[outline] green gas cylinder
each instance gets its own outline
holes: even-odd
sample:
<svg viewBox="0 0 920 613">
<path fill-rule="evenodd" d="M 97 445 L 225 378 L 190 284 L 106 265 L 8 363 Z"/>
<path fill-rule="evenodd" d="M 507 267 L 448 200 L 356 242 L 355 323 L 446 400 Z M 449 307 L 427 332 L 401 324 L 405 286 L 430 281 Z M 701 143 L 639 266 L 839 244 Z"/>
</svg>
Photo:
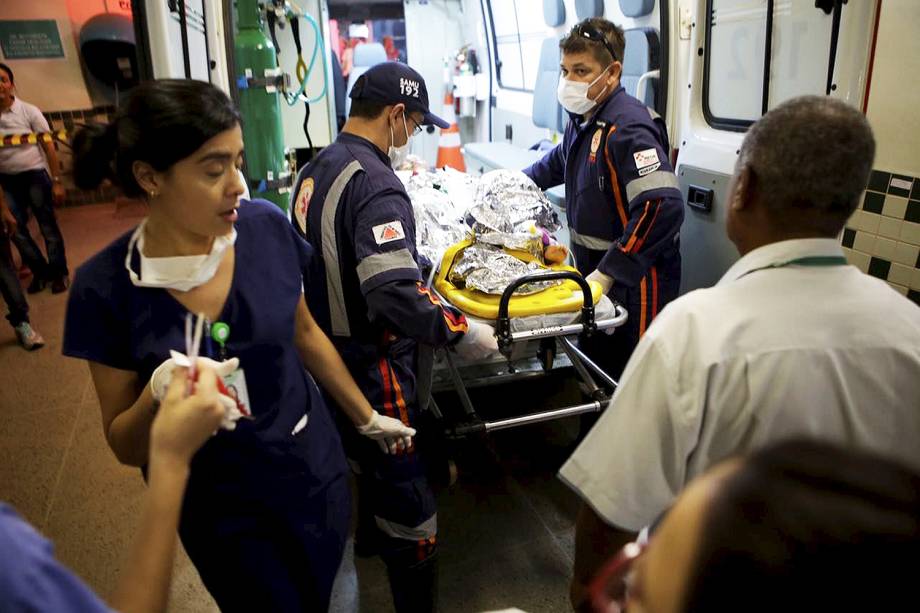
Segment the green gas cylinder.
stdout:
<svg viewBox="0 0 920 613">
<path fill-rule="evenodd" d="M 279 192 L 278 186 L 261 192 L 259 183 L 277 181 L 290 172 L 286 160 L 282 125 L 280 91 L 267 92 L 265 84 L 251 84 L 247 87 L 239 87 L 239 106 L 243 121 L 242 129 L 246 160 L 247 175 L 252 197 L 270 200 L 286 212 L 288 208 L 288 194 Z M 278 66 L 275 48 L 263 28 L 263 15 L 257 0 L 237 0 L 237 30 L 234 43 L 236 79 L 266 79 L 266 70 L 274 74 Z"/>
</svg>

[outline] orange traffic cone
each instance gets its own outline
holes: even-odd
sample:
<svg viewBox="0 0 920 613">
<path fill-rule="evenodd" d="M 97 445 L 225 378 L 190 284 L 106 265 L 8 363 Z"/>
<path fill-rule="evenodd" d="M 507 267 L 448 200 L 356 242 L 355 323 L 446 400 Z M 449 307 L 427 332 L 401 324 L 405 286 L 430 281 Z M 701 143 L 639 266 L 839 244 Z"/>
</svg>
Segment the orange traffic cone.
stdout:
<svg viewBox="0 0 920 613">
<path fill-rule="evenodd" d="M 447 130 L 441 130 L 436 165 L 439 169 L 448 166 L 462 172 L 466 171 L 465 165 L 461 151 L 461 141 L 454 108 L 454 100 L 452 91 L 448 90 L 445 96 L 443 112 L 441 116 L 450 126 Z"/>
</svg>

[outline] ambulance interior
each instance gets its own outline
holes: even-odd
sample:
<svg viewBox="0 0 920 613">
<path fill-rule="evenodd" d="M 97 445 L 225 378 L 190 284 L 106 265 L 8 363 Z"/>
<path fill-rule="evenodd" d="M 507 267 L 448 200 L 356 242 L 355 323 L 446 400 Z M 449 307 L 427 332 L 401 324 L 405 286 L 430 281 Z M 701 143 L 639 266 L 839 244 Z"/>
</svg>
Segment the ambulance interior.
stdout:
<svg viewBox="0 0 920 613">
<path fill-rule="evenodd" d="M 242 109 L 247 157 L 243 171 L 251 193 L 289 211 L 296 171 L 335 140 L 349 113 L 351 87 L 368 68 L 383 62 L 406 62 L 425 78 L 433 112 L 450 120 L 448 132 L 430 126 L 410 141 L 417 167 L 450 167 L 475 177 L 500 169 L 523 170 L 561 142 L 569 117 L 557 99 L 561 38 L 586 17 L 603 17 L 625 28 L 626 45 L 621 86 L 665 119 L 670 140 L 670 156 L 685 204 L 680 243 L 682 262 L 681 294 L 714 285 L 739 256 L 724 232 L 727 189 L 747 127 L 779 103 L 802 94 L 831 95 L 865 112 L 875 132 L 879 150 L 865 198 L 840 237 L 849 262 L 920 304 L 920 82 L 913 77 L 920 69 L 920 3 L 910 0 L 515 0 L 109 0 L 98 7 L 99 15 L 118 13 L 117 25 L 103 23 L 96 37 L 114 39 L 118 27 L 128 51 L 83 54 L 79 70 L 89 93 L 69 107 L 114 108 L 134 82 L 152 78 L 189 78 L 209 81 L 229 93 Z M 511 367 L 510 352 L 484 364 L 460 365 L 444 362 L 435 377 L 433 412 L 437 423 L 448 423 L 438 451 L 442 611 L 486 611 L 514 607 L 533 612 L 567 610 L 578 498 L 554 477 L 578 437 L 578 414 L 602 411 L 617 384 L 586 367 L 595 388 L 578 385 L 585 369 L 563 340 L 580 334 L 582 324 L 568 322 L 565 331 L 525 337 L 529 361 Z M 10 418 L 0 437 L 0 495 L 57 543 L 59 557 L 102 594 L 112 589 L 121 556 L 130 544 L 142 483 L 135 471 L 117 465 L 101 434 L 95 397 L 87 373 L 72 364 L 59 371 L 63 300 L 39 295 L 31 306 L 53 350 L 20 357 L 11 339 L 0 340 L 0 405 L 47 404 Z M 93 204 L 69 185 L 73 200 L 61 212 L 61 225 L 81 261 L 139 221 L 143 210 L 107 191 Z M 392 611 L 384 568 L 378 560 L 354 559 L 333 603 L 333 611 Z M 170 611 L 218 610 L 184 553 L 177 562 Z M 43 19 L 42 3 L 5 0 L 0 19 Z M 545 191 L 560 224 L 554 239 L 569 244 L 564 185 Z M 21 95 L 33 98 L 44 86 L 31 65 L 15 62 Z M 63 130 L 83 120 L 50 102 L 42 107 Z M 51 372 L 59 372 L 63 388 L 76 390 L 76 399 L 47 382 Z M 43 443 L 29 442 L 35 430 L 48 433 Z M 43 391 L 28 399 L 22 387 Z"/>
</svg>

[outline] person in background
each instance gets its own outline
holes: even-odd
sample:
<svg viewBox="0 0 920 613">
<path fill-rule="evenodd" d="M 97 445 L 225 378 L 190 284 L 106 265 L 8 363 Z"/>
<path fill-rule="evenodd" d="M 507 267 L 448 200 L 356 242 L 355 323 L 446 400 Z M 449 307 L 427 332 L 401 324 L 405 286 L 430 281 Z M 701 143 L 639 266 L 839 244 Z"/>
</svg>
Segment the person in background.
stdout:
<svg viewBox="0 0 920 613">
<path fill-rule="evenodd" d="M 448 125 L 430 112 L 425 82 L 415 70 L 402 63 L 387 62 L 372 67 L 354 83 L 349 119 L 336 140 L 299 172 L 292 195 L 292 220 L 295 230 L 322 254 L 309 276 L 326 282 L 312 283 L 308 292 L 319 325 L 331 337 L 357 383 L 376 410 L 414 427 L 428 398 L 421 390 L 430 382 L 432 347 L 451 346 L 468 357 L 486 356 L 498 349 L 491 326 L 467 321 L 459 311 L 446 306 L 424 285 L 417 261 L 415 224 L 411 201 L 393 169 L 406 159 L 411 135 L 432 124 L 443 128 Z M 397 612 L 433 611 L 437 605 L 437 506 L 416 446 L 394 457 L 340 428 L 349 458 L 361 469 L 357 473 L 359 522 L 354 545 L 359 555 L 381 554 L 386 566 Z"/>
<path fill-rule="evenodd" d="M 577 520 L 573 604 L 584 604 L 584 585 L 609 551 L 628 541 L 669 506 L 687 482 L 723 458 L 793 436 L 808 436 L 884 454 L 920 469 L 920 308 L 882 281 L 846 264 L 838 236 L 859 202 L 871 171 L 876 145 L 867 119 L 856 109 L 830 97 L 806 96 L 783 102 L 751 126 L 743 142 L 726 198 L 728 235 L 742 256 L 714 287 L 690 292 L 667 307 L 642 339 L 626 369 L 610 406 L 561 470 L 560 475 L 585 500 Z"/>
<path fill-rule="evenodd" d="M 835 611 L 904 611 L 916 609 L 916 570 L 920 565 L 920 473 L 880 456 L 809 440 L 791 440 L 740 458 L 725 460 L 692 482 L 676 501 L 645 546 L 631 542 L 607 563 L 591 585 L 592 607 L 595 613 L 627 610 L 631 613 L 674 613 L 742 611 L 752 613 Z"/>
<path fill-rule="evenodd" d="M 16 231 L 18 223 L 8 206 L 1 190 L 0 192 L 0 290 L 9 312 L 6 317 L 13 327 L 18 340 L 22 347 L 28 350 L 34 350 L 42 347 L 45 343 L 44 339 L 31 325 L 28 313 L 29 306 L 21 287 L 18 274 L 14 267 L 10 245 L 10 238 Z"/>
<path fill-rule="evenodd" d="M 64 191 L 60 181 L 60 167 L 54 143 L 42 141 L 40 145 L 36 144 L 0 148 L 0 185 L 10 198 L 10 206 L 18 222 L 18 230 L 11 236 L 24 262 L 32 270 L 33 278 L 27 292 L 34 293 L 41 291 L 49 282 L 53 293 L 62 293 L 70 286 L 63 237 L 58 226 L 53 206 L 63 201 Z M 44 116 L 38 108 L 15 97 L 14 74 L 8 65 L 0 63 L 0 135 L 49 132 L 50 128 Z M 34 215 L 44 240 L 48 256 L 47 261 L 29 232 L 27 227 L 30 212 Z"/>
<path fill-rule="evenodd" d="M 114 591 L 106 604 L 77 577 L 54 558 L 52 545 L 7 505 L 0 504 L 0 610 L 9 612 L 44 611 L 89 613 L 114 610 L 133 613 L 166 611 L 176 547 L 176 534 L 184 492 L 188 481 L 193 456 L 220 425 L 225 412 L 218 396 L 216 374 L 203 364 L 198 370 L 193 393 L 187 397 L 188 373 L 184 368 L 175 372 L 159 410 L 151 425 L 148 472 L 148 488 L 136 537 Z"/>
<path fill-rule="evenodd" d="M 407 447 L 414 432 L 398 421 L 376 413 L 358 389 L 336 351 L 310 314 L 303 292 L 312 281 L 302 275 L 313 257 L 312 248 L 297 236 L 278 206 L 263 200 L 241 201 L 243 145 L 239 113 L 225 93 L 209 83 L 185 79 L 149 81 L 135 87 L 109 126 L 89 126 L 74 137 L 74 174 L 79 186 L 91 187 L 110 177 L 131 197 L 147 198 L 148 216 L 133 230 L 115 240 L 78 269 L 69 298 L 64 331 L 63 354 L 87 361 L 102 411 L 102 423 L 108 443 L 123 464 L 147 466 L 151 423 L 176 365 L 170 351 L 186 347 L 184 327 L 193 312 L 209 320 L 201 346 L 187 349 L 208 358 L 226 386 L 233 385 L 252 418 L 226 424 L 194 457 L 178 532 L 207 589 L 223 611 L 322 611 L 328 607 L 331 589 L 344 549 L 351 509 L 345 456 L 334 423 L 316 384 L 323 385 L 361 434 L 393 451 Z"/>
<path fill-rule="evenodd" d="M 382 39 L 382 43 L 389 61 L 400 61 L 400 54 L 399 50 L 396 46 L 393 37 L 390 35 L 385 35 Z"/>
<path fill-rule="evenodd" d="M 605 293 L 628 310 L 628 321 L 612 335 L 597 334 L 585 341 L 581 346 L 594 361 L 613 377 L 619 377 L 636 344 L 663 307 L 678 296 L 681 268 L 678 234 L 683 218 L 683 199 L 669 159 L 670 149 L 664 120 L 653 110 L 626 92 L 621 84 L 625 43 L 623 29 L 602 18 L 591 18 L 578 23 L 560 43 L 562 53 L 558 97 L 570 118 L 561 143 L 524 171 L 542 190 L 564 183 L 573 255 L 579 271 L 602 286 Z"/>
</svg>

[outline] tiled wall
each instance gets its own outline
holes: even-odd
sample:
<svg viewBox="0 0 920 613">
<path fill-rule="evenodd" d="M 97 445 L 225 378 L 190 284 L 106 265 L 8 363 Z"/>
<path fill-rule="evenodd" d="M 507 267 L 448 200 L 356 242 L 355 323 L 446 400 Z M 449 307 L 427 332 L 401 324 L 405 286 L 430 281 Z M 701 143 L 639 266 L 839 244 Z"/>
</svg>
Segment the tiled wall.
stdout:
<svg viewBox="0 0 920 613">
<path fill-rule="evenodd" d="M 57 149 L 62 168 L 62 181 L 66 189 L 66 196 L 65 205 L 75 205 L 102 202 L 113 202 L 118 192 L 110 186 L 86 191 L 75 188 L 72 178 L 72 157 L 69 145 L 57 143 Z M 66 130 L 68 137 L 72 137 L 74 132 L 82 123 L 107 123 L 115 114 L 115 106 L 106 106 L 82 110 L 47 112 L 45 116 L 53 131 Z"/>
<path fill-rule="evenodd" d="M 849 261 L 866 273 L 885 280 L 894 288 L 920 305 L 920 178 L 894 174 L 880 170 L 873 170 L 861 205 L 847 223 L 842 239 L 845 254 Z"/>
</svg>

